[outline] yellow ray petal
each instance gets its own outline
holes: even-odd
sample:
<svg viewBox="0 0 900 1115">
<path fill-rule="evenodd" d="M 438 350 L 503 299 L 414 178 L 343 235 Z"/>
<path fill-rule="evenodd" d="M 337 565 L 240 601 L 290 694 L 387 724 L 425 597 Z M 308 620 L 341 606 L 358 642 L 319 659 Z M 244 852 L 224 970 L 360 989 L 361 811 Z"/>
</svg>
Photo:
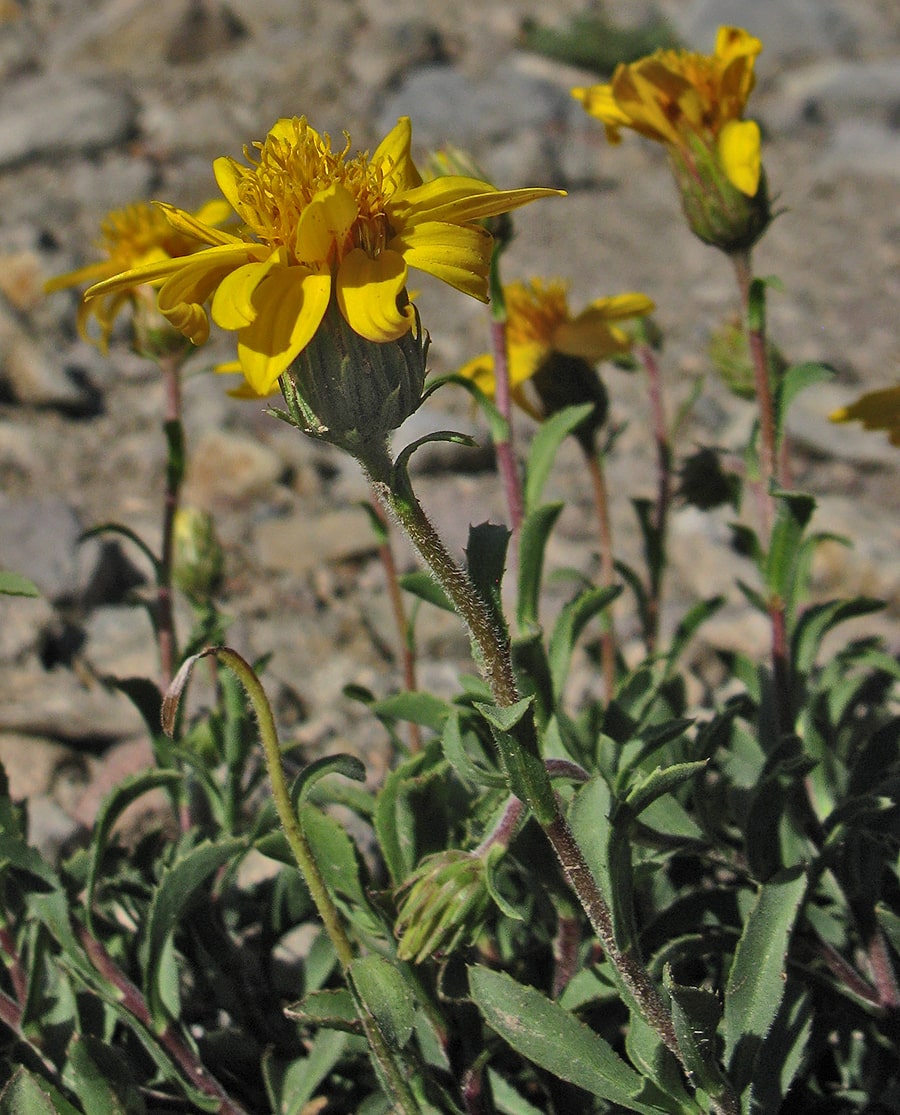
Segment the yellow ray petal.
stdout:
<svg viewBox="0 0 900 1115">
<path fill-rule="evenodd" d="M 48 294 L 95 280 L 99 280 L 110 276 L 116 272 L 116 265 L 114 261 L 108 259 L 98 261 L 75 270 L 49 279 L 44 284 L 44 292 Z"/>
<path fill-rule="evenodd" d="M 489 184 L 476 179 L 459 176 L 447 176 L 435 179 L 405 193 L 389 202 L 387 207 L 392 226 L 399 233 L 412 222 L 433 221 L 471 222 L 510 211 L 543 197 L 554 196 L 565 196 L 565 191 L 542 188 L 526 188 L 517 190 L 499 191 Z"/>
<path fill-rule="evenodd" d="M 346 321 L 360 335 L 373 342 L 384 343 L 396 340 L 410 330 L 415 316 L 412 306 L 405 302 L 406 264 L 399 253 L 387 250 L 374 259 L 358 247 L 347 254 L 341 264 L 336 281 L 336 293 L 339 307 Z M 400 308 L 401 301 L 406 303 Z"/>
<path fill-rule="evenodd" d="M 411 124 L 408 115 L 399 119 L 397 124 L 380 143 L 371 160 L 373 165 L 381 167 L 390 195 L 410 190 L 422 184 L 422 178 L 412 160 L 411 153 Z"/>
<path fill-rule="evenodd" d="M 719 156 L 728 178 L 735 187 L 749 197 L 754 197 L 758 191 L 761 169 L 761 142 L 759 125 L 754 121 L 733 121 L 728 122 L 721 131 L 718 141 Z"/>
<path fill-rule="evenodd" d="M 191 214 L 163 202 L 155 202 L 173 228 L 185 235 L 206 244 L 213 246 L 224 246 L 237 244 L 242 242 L 240 238 L 226 232 L 203 223 Z"/>
<path fill-rule="evenodd" d="M 274 269 L 257 288 L 254 296 L 258 309 L 256 320 L 239 332 L 237 352 L 246 380 L 257 394 L 264 395 L 270 393 L 278 378 L 313 337 L 327 309 L 331 290 L 331 275 L 329 270 L 312 271 L 304 266 Z"/>
<path fill-rule="evenodd" d="M 278 265 L 280 257 L 274 252 L 269 260 L 259 263 L 255 262 L 247 264 L 232 271 L 223 278 L 215 289 L 210 309 L 214 321 L 222 328 L 228 330 L 238 330 L 251 324 L 258 312 L 252 301 L 256 288 L 274 266 Z"/>
<path fill-rule="evenodd" d="M 319 191 L 303 209 L 296 230 L 294 249 L 297 259 L 307 262 L 323 262 L 328 259 L 334 246 L 343 242 L 359 213 L 359 207 L 352 193 L 340 183 L 332 183 L 326 189 Z"/>
<path fill-rule="evenodd" d="M 388 247 L 402 255 L 408 266 L 430 273 L 457 289 L 482 301 L 487 302 L 487 276 L 493 240 L 483 227 L 472 225 L 457 225 L 445 222 L 429 221 L 414 224 L 404 233 L 393 238 Z"/>
</svg>

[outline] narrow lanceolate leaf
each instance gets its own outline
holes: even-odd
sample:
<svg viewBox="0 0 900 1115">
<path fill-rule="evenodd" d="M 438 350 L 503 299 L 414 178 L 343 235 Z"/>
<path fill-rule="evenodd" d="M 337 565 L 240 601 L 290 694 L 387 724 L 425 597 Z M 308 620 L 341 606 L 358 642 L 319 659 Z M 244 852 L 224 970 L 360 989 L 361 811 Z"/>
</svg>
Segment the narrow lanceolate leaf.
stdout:
<svg viewBox="0 0 900 1115">
<path fill-rule="evenodd" d="M 469 971 L 470 995 L 487 1022 L 516 1052 L 558 1077 L 629 1111 L 653 1115 L 683 1113 L 684 1107 L 678 1100 L 665 1094 L 621 1059 L 608 1043 L 568 1011 L 533 988 L 517 983 L 508 975 L 482 967 L 471 967 Z"/>
<path fill-rule="evenodd" d="M 415 1017 L 415 1001 L 412 989 L 403 977 L 400 968 L 375 953 L 353 960 L 350 970 L 352 984 L 365 1007 L 377 1020 L 382 1033 L 395 1051 L 400 1051 L 406 1044 L 412 1033 Z"/>
<path fill-rule="evenodd" d="M 40 596 L 40 591 L 34 583 L 22 575 L 12 572 L 0 570 L 0 594 L 28 597 L 34 598 Z"/>
<path fill-rule="evenodd" d="M 672 1001 L 672 1018 L 685 1066 L 695 1084 L 712 1097 L 719 1098 L 728 1092 L 729 1086 L 718 1060 L 716 1049 L 716 1035 L 722 1011 L 718 996 L 710 990 L 677 984 L 672 977 L 671 970 L 667 964 L 663 981 Z"/>
<path fill-rule="evenodd" d="M 532 442 L 527 463 L 524 490 L 526 513 L 534 511 L 538 506 L 557 453 L 563 441 L 594 409 L 593 402 L 563 409 L 542 422 Z"/>
<path fill-rule="evenodd" d="M 14 1074 L 0 1096 L 0 1115 L 80 1115 L 79 1110 L 66 1100 L 53 1086 L 25 1068 L 20 1066 Z"/>
<path fill-rule="evenodd" d="M 751 910 L 736 949 L 725 993 L 724 1016 L 725 1058 L 728 1075 L 740 1092 L 753 1081 L 757 1051 L 774 1022 L 784 995 L 786 980 L 786 959 L 790 938 L 806 891 L 807 881 L 806 874 L 796 868 L 773 879 L 761 887 L 755 904 Z"/>
<path fill-rule="evenodd" d="M 518 599 L 517 610 L 517 621 L 520 629 L 527 630 L 538 623 L 544 560 L 547 541 L 564 506 L 563 502 L 541 505 L 529 513 L 522 524 L 519 543 Z"/>
</svg>

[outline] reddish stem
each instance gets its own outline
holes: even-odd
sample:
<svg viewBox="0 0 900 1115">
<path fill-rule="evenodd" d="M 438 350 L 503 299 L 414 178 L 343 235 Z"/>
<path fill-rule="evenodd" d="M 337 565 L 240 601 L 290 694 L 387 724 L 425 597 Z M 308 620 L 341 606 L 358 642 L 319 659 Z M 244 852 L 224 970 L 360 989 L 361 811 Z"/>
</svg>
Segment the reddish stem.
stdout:
<svg viewBox="0 0 900 1115">
<path fill-rule="evenodd" d="M 506 319 L 492 318 L 490 325 L 491 342 L 494 367 L 495 391 L 495 406 L 506 422 L 507 432 L 506 438 L 495 441 L 495 449 L 499 471 L 503 482 L 513 534 L 518 534 L 524 515 L 521 481 L 515 457 L 513 434 L 512 415 L 506 330 Z"/>
</svg>

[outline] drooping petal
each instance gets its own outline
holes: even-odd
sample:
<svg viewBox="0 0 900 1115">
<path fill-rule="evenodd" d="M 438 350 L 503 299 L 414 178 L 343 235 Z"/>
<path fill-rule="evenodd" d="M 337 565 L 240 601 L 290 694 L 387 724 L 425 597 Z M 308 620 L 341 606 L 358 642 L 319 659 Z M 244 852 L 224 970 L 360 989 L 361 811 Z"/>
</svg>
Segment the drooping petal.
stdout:
<svg viewBox="0 0 900 1115">
<path fill-rule="evenodd" d="M 742 121 L 733 120 L 728 122 L 721 131 L 718 142 L 719 156 L 728 178 L 735 187 L 749 197 L 754 197 L 759 187 L 761 168 L 761 141 L 759 125 L 753 120 Z"/>
<path fill-rule="evenodd" d="M 255 318 L 258 312 L 252 301 L 254 292 L 259 284 L 274 267 L 285 263 L 278 253 L 273 253 L 267 261 L 249 263 L 232 271 L 222 279 L 215 291 L 210 309 L 214 321 L 222 328 L 228 330 L 237 330 L 248 326 Z"/>
<path fill-rule="evenodd" d="M 894 445 L 900 447 L 900 384 L 891 388 L 881 389 L 862 395 L 852 403 L 836 410 L 829 415 L 829 419 L 833 422 L 861 421 L 865 430 L 884 430 L 888 432 L 890 442 Z"/>
<path fill-rule="evenodd" d="M 411 153 L 411 124 L 408 115 L 399 119 L 397 124 L 380 143 L 372 157 L 372 163 L 380 167 L 384 176 L 386 192 L 389 196 L 408 191 L 421 185 L 423 180 L 412 160 Z"/>
<path fill-rule="evenodd" d="M 483 302 L 487 302 L 487 277 L 493 242 L 489 233 L 482 227 L 475 225 L 458 225 L 445 222 L 428 221 L 411 225 L 408 230 L 392 239 L 387 247 L 402 255 L 407 265 L 431 274 L 459 290 Z"/>
<path fill-rule="evenodd" d="M 107 259 L 92 263 L 76 270 L 51 278 L 44 283 L 44 293 L 49 294 L 81 284 L 110 277 L 118 271 L 118 267 L 114 260 Z"/>
<path fill-rule="evenodd" d="M 647 296 L 638 292 L 628 292 L 617 295 L 594 300 L 573 319 L 577 321 L 587 318 L 592 318 L 597 313 L 606 321 L 620 320 L 648 315 L 655 310 L 655 303 Z"/>
<path fill-rule="evenodd" d="M 345 319 L 352 329 L 366 339 L 378 343 L 391 342 L 406 334 L 412 325 L 415 317 L 412 307 L 405 299 L 407 267 L 402 256 L 397 252 L 386 250 L 374 259 L 358 247 L 347 254 L 340 265 L 336 280 L 336 293 L 339 307 Z"/>
<path fill-rule="evenodd" d="M 617 354 L 627 352 L 631 346 L 631 337 L 614 323 L 619 321 L 651 314 L 655 306 L 652 300 L 640 293 L 626 293 L 609 298 L 599 299 L 592 303 L 573 319 L 561 323 L 554 332 L 552 348 L 567 355 L 579 357 L 591 363 L 595 363 Z"/>
<path fill-rule="evenodd" d="M 719 27 L 716 38 L 715 51 L 715 56 L 725 65 L 735 58 L 744 57 L 754 59 L 763 49 L 762 41 L 741 28 L 726 25 Z"/>
<path fill-rule="evenodd" d="M 180 265 L 160 288 L 157 300 L 158 309 L 174 326 L 195 344 L 202 344 L 208 338 L 209 326 L 204 304 L 220 282 L 230 273 L 247 260 L 246 245 L 235 247 L 212 248 L 177 261 Z"/>
<path fill-rule="evenodd" d="M 224 196 L 236 213 L 241 214 L 241 204 L 238 187 L 238 183 L 245 174 L 245 169 L 233 159 L 229 157 L 219 157 L 214 160 L 213 167 L 214 176 L 218 185 Z"/>
<path fill-rule="evenodd" d="M 237 350 L 240 363 L 246 379 L 256 393 L 262 395 L 270 393 L 278 378 L 313 337 L 327 309 L 331 290 L 331 273 L 326 267 L 316 271 L 300 266 L 274 269 L 256 289 L 255 296 L 258 311 L 255 320 L 239 332 Z"/>
<path fill-rule="evenodd" d="M 359 207 L 351 192 L 340 183 L 332 183 L 326 189 L 319 191 L 303 209 L 297 227 L 294 245 L 294 251 L 297 259 L 309 263 L 326 261 L 330 257 L 333 247 L 343 242 L 359 213 Z"/>
<path fill-rule="evenodd" d="M 460 368 L 458 374 L 473 381 L 479 389 L 485 393 L 489 398 L 493 398 L 496 391 L 493 356 L 489 353 L 484 353 L 469 361 Z"/>
<path fill-rule="evenodd" d="M 203 223 L 199 219 L 188 213 L 166 203 L 156 202 L 155 204 L 159 207 L 172 227 L 183 234 L 211 246 L 224 246 L 237 244 L 242 242 L 239 238 L 222 230 Z"/>
</svg>

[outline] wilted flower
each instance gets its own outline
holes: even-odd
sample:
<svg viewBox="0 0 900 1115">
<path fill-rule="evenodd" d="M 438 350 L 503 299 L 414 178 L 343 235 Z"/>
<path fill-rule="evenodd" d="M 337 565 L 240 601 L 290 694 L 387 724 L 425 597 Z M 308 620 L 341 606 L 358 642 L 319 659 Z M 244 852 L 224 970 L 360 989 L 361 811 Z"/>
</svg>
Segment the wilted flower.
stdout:
<svg viewBox="0 0 900 1115">
<path fill-rule="evenodd" d="M 663 49 L 633 63 L 618 65 L 610 83 L 571 90 L 589 114 L 604 122 L 610 143 L 621 142 L 621 128 L 629 128 L 666 146 L 691 228 L 700 238 L 729 252 L 750 248 L 769 224 L 770 212 L 760 153 L 760 131 L 757 122 L 743 119 L 744 108 L 755 83 L 754 62 L 762 47 L 761 41 L 738 27 L 719 27 L 713 55 Z"/>
<path fill-rule="evenodd" d="M 594 426 L 605 420 L 606 395 L 593 367 L 601 361 L 626 354 L 632 349 L 632 337 L 619 323 L 650 314 L 655 304 L 645 295 L 632 292 L 595 300 L 574 317 L 569 311 L 566 282 L 532 279 L 528 283 L 514 282 L 504 288 L 507 310 L 507 341 L 511 398 L 538 422 L 566 406 L 589 402 L 596 403 Z M 460 371 L 491 398 L 495 393 L 493 355 L 485 353 L 466 364 Z"/>
<path fill-rule="evenodd" d="M 863 394 L 854 402 L 831 413 L 829 419 L 834 422 L 861 421 L 866 430 L 887 430 L 890 443 L 900 448 L 900 385 L 892 387 Z"/>
<path fill-rule="evenodd" d="M 45 292 L 50 293 L 87 283 L 96 283 L 133 270 L 181 259 L 203 247 L 203 242 L 194 236 L 173 227 L 159 207 L 147 202 L 136 202 L 122 209 L 110 211 L 102 223 L 98 248 L 105 253 L 105 258 L 49 280 L 45 285 Z M 139 280 L 132 284 L 119 284 L 110 292 L 80 303 L 77 318 L 78 331 L 86 340 L 95 340 L 105 351 L 118 313 L 129 307 L 141 316 L 155 315 L 155 292 L 141 289 Z M 231 217 L 231 207 L 224 201 L 209 201 L 191 218 L 212 227 L 221 225 Z M 100 327 L 100 338 L 92 338 L 87 330 L 92 316 Z M 145 322 L 136 323 L 136 329 L 139 333 Z"/>
<path fill-rule="evenodd" d="M 162 206 L 173 227 L 201 240 L 209 246 L 184 262 L 163 261 L 126 272 L 89 289 L 87 298 L 104 296 L 137 283 L 163 280 L 158 297 L 159 310 L 186 336 L 197 343 L 207 338 L 209 325 L 204 303 L 211 298 L 211 317 L 221 328 L 237 331 L 237 353 L 243 374 L 255 392 L 265 395 L 315 335 L 333 298 L 351 329 L 376 344 L 396 341 L 412 328 L 415 317 L 406 292 L 408 267 L 425 270 L 465 293 L 486 301 L 491 237 L 478 221 L 559 191 L 532 188 L 500 192 L 486 182 L 463 176 L 441 177 L 425 184 L 410 158 L 411 124 L 404 116 L 370 157 L 363 152 L 351 157 L 349 136 L 339 152 L 303 118 L 280 119 L 254 153 L 245 148 L 248 167 L 230 158 L 217 158 L 213 169 L 222 192 L 244 225 L 238 235 L 220 231 L 171 206 Z"/>
</svg>

